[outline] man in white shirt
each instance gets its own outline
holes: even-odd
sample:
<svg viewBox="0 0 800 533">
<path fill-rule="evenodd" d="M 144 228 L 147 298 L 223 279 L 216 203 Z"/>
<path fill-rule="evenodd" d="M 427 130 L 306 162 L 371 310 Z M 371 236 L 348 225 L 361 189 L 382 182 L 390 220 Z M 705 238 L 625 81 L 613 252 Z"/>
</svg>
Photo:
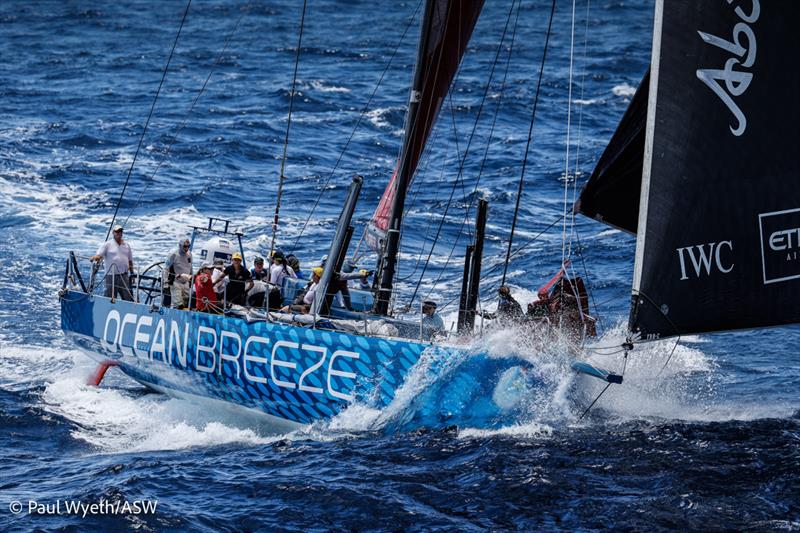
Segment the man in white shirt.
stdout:
<svg viewBox="0 0 800 533">
<path fill-rule="evenodd" d="M 130 290 L 129 272 L 133 273 L 133 265 L 132 252 L 129 244 L 123 240 L 123 227 L 118 224 L 113 227 L 113 239 L 107 241 L 101 245 L 94 256 L 90 260 L 96 262 L 103 261 L 107 267 L 104 274 L 105 284 L 105 296 L 112 298 L 120 297 L 124 300 L 134 301 Z"/>
<path fill-rule="evenodd" d="M 422 305 L 422 311 L 421 324 L 423 337 L 428 340 L 438 333 L 444 330 L 444 324 L 442 319 L 436 312 L 437 304 L 430 300 L 425 300 Z"/>
<path fill-rule="evenodd" d="M 317 290 L 323 271 L 323 267 L 317 267 L 312 270 L 311 282 L 309 281 L 304 293 L 296 298 L 294 303 L 283 307 L 279 311 L 286 312 L 296 312 L 306 314 L 310 312 L 314 304 Z"/>
</svg>

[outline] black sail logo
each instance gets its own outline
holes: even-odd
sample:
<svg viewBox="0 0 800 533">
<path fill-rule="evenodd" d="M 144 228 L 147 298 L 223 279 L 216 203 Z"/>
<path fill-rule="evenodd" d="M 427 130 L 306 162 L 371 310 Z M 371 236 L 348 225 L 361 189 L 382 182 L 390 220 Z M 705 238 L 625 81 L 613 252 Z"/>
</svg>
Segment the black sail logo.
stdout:
<svg viewBox="0 0 800 533">
<path fill-rule="evenodd" d="M 800 208 L 781 211 L 759 214 L 759 223 L 761 239 L 763 275 L 763 282 L 767 284 L 800 278 Z"/>
<path fill-rule="evenodd" d="M 743 94 L 749 86 L 752 80 L 753 74 L 736 68 L 747 69 L 753 67 L 756 59 L 756 52 L 757 48 L 755 35 L 750 25 L 758 20 L 760 13 L 760 5 L 758 0 L 752 0 L 752 11 L 747 15 L 741 7 L 735 7 L 735 12 L 742 21 L 734 25 L 730 41 L 723 38 L 700 31 L 698 33 L 703 41 L 731 53 L 734 56 L 727 59 L 722 69 L 700 69 L 696 71 L 697 78 L 704 82 L 722 101 L 733 115 L 737 122 L 736 126 L 729 126 L 734 136 L 741 136 L 746 129 L 747 123 L 746 116 L 733 99 Z M 728 0 L 729 5 L 733 0 Z"/>
</svg>

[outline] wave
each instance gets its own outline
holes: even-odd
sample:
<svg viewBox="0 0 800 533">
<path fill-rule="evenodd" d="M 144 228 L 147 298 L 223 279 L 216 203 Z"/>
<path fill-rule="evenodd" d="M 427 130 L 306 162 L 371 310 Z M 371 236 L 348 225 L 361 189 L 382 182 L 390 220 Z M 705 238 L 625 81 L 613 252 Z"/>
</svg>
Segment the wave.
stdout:
<svg viewBox="0 0 800 533">
<path fill-rule="evenodd" d="M 624 84 L 617 85 L 612 88 L 612 93 L 616 96 L 621 96 L 627 98 L 631 97 L 636 93 L 636 88 L 626 83 L 622 83 Z"/>
</svg>

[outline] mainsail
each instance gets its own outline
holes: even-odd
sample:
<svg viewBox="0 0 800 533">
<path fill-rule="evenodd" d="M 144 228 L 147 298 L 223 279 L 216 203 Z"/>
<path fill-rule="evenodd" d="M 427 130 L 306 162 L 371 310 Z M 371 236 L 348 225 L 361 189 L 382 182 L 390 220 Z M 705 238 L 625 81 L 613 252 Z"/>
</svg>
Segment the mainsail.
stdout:
<svg viewBox="0 0 800 533">
<path fill-rule="evenodd" d="M 373 216 L 367 231 L 368 241 L 376 250 L 381 249 L 384 253 L 378 298 L 379 306 L 375 310 L 385 315 L 390 293 L 399 238 L 399 230 L 407 191 L 431 130 L 460 63 L 483 5 L 483 0 L 428 0 L 422 22 L 417 58 L 408 111 L 406 115 L 403 145 L 396 169 Z"/>
<path fill-rule="evenodd" d="M 795 152 L 800 144 L 800 79 L 795 56 L 800 47 L 800 3 L 775 1 L 699 2 L 688 0 L 658 0 L 656 7 L 638 223 L 630 330 L 647 340 L 682 334 L 762 327 L 800 322 L 800 159 Z M 595 205 L 597 212 L 615 208 L 609 205 Z"/>
</svg>

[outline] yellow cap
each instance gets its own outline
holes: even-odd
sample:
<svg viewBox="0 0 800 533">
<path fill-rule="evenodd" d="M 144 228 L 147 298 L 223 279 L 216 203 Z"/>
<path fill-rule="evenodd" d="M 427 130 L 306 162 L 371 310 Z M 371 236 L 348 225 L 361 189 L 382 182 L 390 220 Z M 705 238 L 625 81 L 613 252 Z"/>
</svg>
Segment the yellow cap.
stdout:
<svg viewBox="0 0 800 533">
<path fill-rule="evenodd" d="M 242 255 L 238 252 L 237 252 L 232 255 L 232 259 L 237 259 L 242 260 Z"/>
<path fill-rule="evenodd" d="M 324 271 L 325 270 L 321 267 L 317 267 L 312 269 L 312 273 L 318 275 L 316 276 L 321 277 Z"/>
</svg>

